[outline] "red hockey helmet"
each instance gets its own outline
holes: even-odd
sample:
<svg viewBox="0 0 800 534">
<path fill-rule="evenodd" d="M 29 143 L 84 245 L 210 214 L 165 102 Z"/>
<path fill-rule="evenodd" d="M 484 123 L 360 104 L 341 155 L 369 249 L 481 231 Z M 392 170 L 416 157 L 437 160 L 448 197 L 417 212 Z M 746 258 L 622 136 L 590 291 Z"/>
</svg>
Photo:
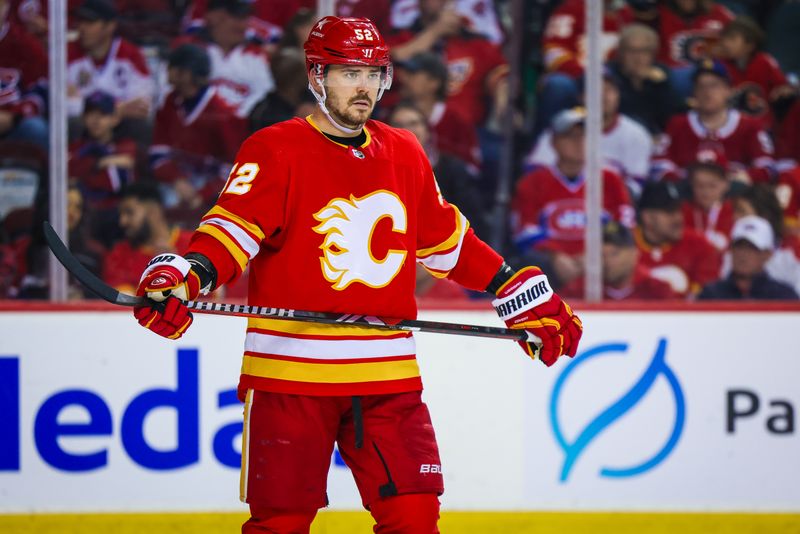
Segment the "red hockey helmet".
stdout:
<svg viewBox="0 0 800 534">
<path fill-rule="evenodd" d="M 383 67 L 384 74 L 383 89 L 388 89 L 391 84 L 393 71 L 388 47 L 374 24 L 368 18 L 342 18 L 334 16 L 328 16 L 321 19 L 314 25 L 304 46 L 307 70 L 316 69 L 316 74 L 321 75 L 324 67 L 328 65 L 351 65 Z"/>
</svg>

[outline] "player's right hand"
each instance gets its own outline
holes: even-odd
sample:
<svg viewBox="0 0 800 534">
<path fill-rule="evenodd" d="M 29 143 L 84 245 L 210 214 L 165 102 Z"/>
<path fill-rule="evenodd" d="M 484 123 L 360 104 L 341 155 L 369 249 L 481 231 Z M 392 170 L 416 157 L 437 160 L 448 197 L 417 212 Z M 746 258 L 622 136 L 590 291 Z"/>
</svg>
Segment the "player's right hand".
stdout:
<svg viewBox="0 0 800 534">
<path fill-rule="evenodd" d="M 546 275 L 536 267 L 527 267 L 514 274 L 497 292 L 497 298 L 491 302 L 499 315 L 511 329 L 525 329 L 528 334 L 528 340 L 519 342 L 525 352 L 533 359 L 540 359 L 546 366 L 552 366 L 558 358 L 564 355 L 572 357 L 576 354 L 583 328 L 580 320 L 566 303 L 552 290 Z"/>
<path fill-rule="evenodd" d="M 144 296 L 150 301 L 149 305 L 134 307 L 134 315 L 140 324 L 159 335 L 171 339 L 179 339 L 192 323 L 194 317 L 182 301 L 195 299 L 200 292 L 200 279 L 192 270 L 188 260 L 175 254 L 165 253 L 155 257 L 150 261 L 141 278 L 137 291 L 137 296 Z"/>
</svg>

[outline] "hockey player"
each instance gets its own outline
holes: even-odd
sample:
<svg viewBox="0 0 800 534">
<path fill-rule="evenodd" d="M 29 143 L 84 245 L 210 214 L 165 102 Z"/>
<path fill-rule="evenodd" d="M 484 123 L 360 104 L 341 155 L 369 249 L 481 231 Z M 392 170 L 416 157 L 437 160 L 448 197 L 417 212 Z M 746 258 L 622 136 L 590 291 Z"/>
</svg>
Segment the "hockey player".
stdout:
<svg viewBox="0 0 800 534">
<path fill-rule="evenodd" d="M 449 278 L 469 288 L 496 293 L 494 305 L 507 324 L 541 338 L 541 351 L 534 342 L 520 342 L 527 354 L 551 366 L 561 355 L 574 356 L 582 330 L 580 321 L 555 293 L 540 270 L 532 266 L 515 273 L 498 254 L 477 238 L 458 209 L 442 198 L 424 152 L 411 133 L 368 119 L 376 103 L 391 84 L 392 70 L 388 49 L 375 26 L 368 19 L 325 17 L 315 24 L 305 45 L 310 88 L 319 105 L 312 114 L 259 130 L 244 142 L 216 205 L 203 218 L 184 257 L 165 253 L 153 259 L 143 274 L 137 293 L 161 303 L 137 308 L 134 315 L 145 328 L 175 340 L 192 324 L 192 317 L 180 299 L 192 299 L 233 280 L 250 263 L 249 303 L 379 316 L 415 317 L 415 261 L 437 276 Z M 306 533 L 318 509 L 327 505 L 326 480 L 335 441 L 354 476 L 364 504 L 376 520 L 375 532 L 437 533 L 438 496 L 444 491 L 441 464 L 428 410 L 421 400 L 421 382 L 412 335 L 362 327 L 334 326 L 252 318 L 248 324 L 239 393 L 245 404 L 242 459 L 241 498 L 250 505 L 251 518 L 243 525 L 242 532 Z"/>
</svg>

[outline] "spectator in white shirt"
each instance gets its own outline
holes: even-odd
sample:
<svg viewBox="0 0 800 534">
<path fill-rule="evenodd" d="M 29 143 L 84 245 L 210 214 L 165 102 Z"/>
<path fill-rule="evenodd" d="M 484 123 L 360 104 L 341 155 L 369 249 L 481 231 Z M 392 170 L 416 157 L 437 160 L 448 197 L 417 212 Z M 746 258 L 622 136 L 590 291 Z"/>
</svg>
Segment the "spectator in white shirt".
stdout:
<svg viewBox="0 0 800 534">
<path fill-rule="evenodd" d="M 653 151 L 653 139 L 642 125 L 619 112 L 620 95 L 618 78 L 608 69 L 604 67 L 603 74 L 602 96 L 603 110 L 602 122 L 603 131 L 600 146 L 605 165 L 609 166 L 620 174 L 634 197 L 638 197 L 642 184 L 648 177 L 651 156 Z M 553 166 L 556 161 L 556 154 L 552 144 L 552 131 L 548 128 L 539 137 L 533 149 L 525 159 L 526 168 L 538 166 Z"/>
<path fill-rule="evenodd" d="M 78 39 L 69 45 L 67 73 L 68 93 L 68 114 L 73 117 L 81 116 L 84 99 L 98 90 L 110 95 L 116 100 L 117 112 L 122 119 L 146 120 L 149 116 L 153 103 L 155 87 L 143 55 L 136 45 L 116 35 L 118 13 L 110 0 L 86 0 L 74 11 L 78 19 Z"/>
</svg>

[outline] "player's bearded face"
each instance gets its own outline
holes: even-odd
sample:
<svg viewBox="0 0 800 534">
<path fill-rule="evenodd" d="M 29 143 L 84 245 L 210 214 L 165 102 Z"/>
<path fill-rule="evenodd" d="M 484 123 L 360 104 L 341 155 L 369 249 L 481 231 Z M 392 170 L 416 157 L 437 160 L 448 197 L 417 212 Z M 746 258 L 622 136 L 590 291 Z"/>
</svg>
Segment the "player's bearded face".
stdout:
<svg viewBox="0 0 800 534">
<path fill-rule="evenodd" d="M 333 118 L 340 124 L 348 128 L 357 129 L 363 126 L 370 116 L 374 108 L 377 97 L 380 78 L 380 70 L 366 67 L 346 67 L 332 66 L 326 78 L 326 107 Z"/>
</svg>

